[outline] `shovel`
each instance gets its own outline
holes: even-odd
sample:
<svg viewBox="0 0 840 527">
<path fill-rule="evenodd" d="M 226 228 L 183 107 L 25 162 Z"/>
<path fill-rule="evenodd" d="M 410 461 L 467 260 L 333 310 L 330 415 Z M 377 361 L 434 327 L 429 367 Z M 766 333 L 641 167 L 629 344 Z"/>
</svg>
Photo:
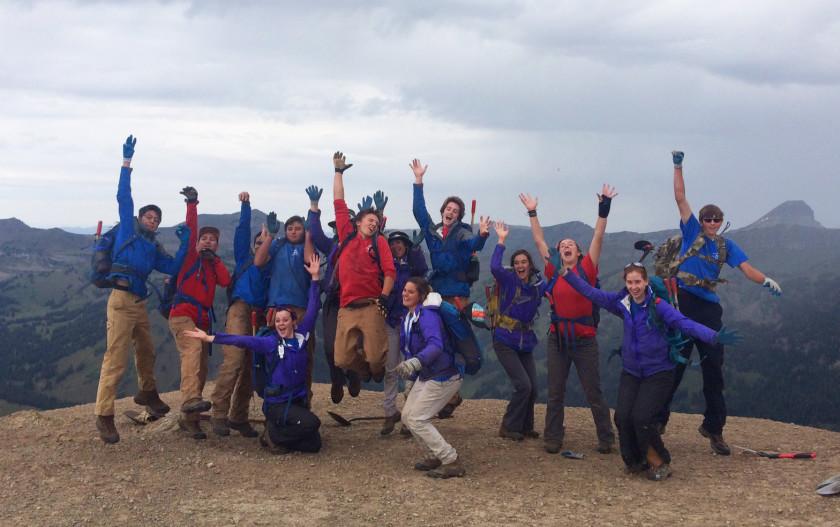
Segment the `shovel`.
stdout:
<svg viewBox="0 0 840 527">
<path fill-rule="evenodd" d="M 811 459 L 816 457 L 816 453 L 772 453 L 756 451 L 737 445 L 732 445 L 744 451 L 752 453 L 762 457 L 773 459 Z"/>
<path fill-rule="evenodd" d="M 327 411 L 327 414 L 340 424 L 342 426 L 350 426 L 352 423 L 352 421 L 363 421 L 380 420 L 384 420 L 387 418 L 384 416 L 377 416 L 355 417 L 347 419 L 331 411 Z"/>
<path fill-rule="evenodd" d="M 834 495 L 840 493 L 840 475 L 837 475 L 822 482 L 817 486 L 818 490 L 817 491 L 818 494 L 826 496 Z"/>
</svg>

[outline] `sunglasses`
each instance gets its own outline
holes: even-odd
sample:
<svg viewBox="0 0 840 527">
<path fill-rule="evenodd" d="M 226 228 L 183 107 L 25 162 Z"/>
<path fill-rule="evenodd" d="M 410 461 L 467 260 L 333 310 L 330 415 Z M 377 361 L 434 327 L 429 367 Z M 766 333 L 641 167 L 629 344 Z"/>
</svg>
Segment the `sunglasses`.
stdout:
<svg viewBox="0 0 840 527">
<path fill-rule="evenodd" d="M 644 266 L 642 263 L 638 262 L 631 262 L 624 267 L 624 269 L 627 269 L 631 267 L 632 266 L 633 267 L 644 268 Z"/>
<path fill-rule="evenodd" d="M 701 220 L 705 223 L 719 223 L 723 220 L 720 218 L 704 218 Z"/>
</svg>

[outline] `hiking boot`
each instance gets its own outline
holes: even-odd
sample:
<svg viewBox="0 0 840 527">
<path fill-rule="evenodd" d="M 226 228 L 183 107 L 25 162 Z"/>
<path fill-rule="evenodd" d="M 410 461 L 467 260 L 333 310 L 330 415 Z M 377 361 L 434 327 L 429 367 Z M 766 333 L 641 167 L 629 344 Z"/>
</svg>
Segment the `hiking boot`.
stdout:
<svg viewBox="0 0 840 527">
<path fill-rule="evenodd" d="M 628 475 L 638 475 L 651 469 L 651 467 L 645 462 L 636 463 L 631 465 L 626 465 L 624 468 L 624 473 Z"/>
<path fill-rule="evenodd" d="M 524 435 L 519 432 L 508 430 L 503 424 L 500 426 L 499 437 L 500 437 L 516 441 L 520 441 L 524 440 Z"/>
<path fill-rule="evenodd" d="M 434 457 L 429 457 L 415 464 L 415 469 L 421 471 L 427 472 L 436 469 L 442 465 L 442 462 L 438 458 Z"/>
<path fill-rule="evenodd" d="M 105 416 L 96 415 L 96 427 L 100 434 L 102 441 L 108 444 L 114 444 L 118 442 L 120 438 L 115 426 L 113 415 Z"/>
<path fill-rule="evenodd" d="M 275 444 L 271 439 L 266 428 L 265 428 L 259 439 L 260 445 L 264 448 L 270 453 L 276 455 L 288 454 L 290 451 L 287 447 L 280 445 Z"/>
<path fill-rule="evenodd" d="M 377 383 L 383 382 L 385 374 L 385 372 L 384 367 L 377 372 L 372 374 L 372 380 Z"/>
<path fill-rule="evenodd" d="M 724 440 L 721 434 L 712 434 L 701 424 L 698 430 L 701 435 L 709 439 L 712 450 L 717 454 L 726 456 L 730 455 L 730 448 Z"/>
<path fill-rule="evenodd" d="M 344 394 L 344 388 L 342 384 L 333 383 L 331 386 L 331 399 L 334 404 L 339 404 L 343 400 Z"/>
<path fill-rule="evenodd" d="M 463 401 L 459 394 L 456 403 L 447 403 L 438 413 L 438 419 L 444 419 L 451 418 L 455 410 Z"/>
<path fill-rule="evenodd" d="M 158 417 L 161 417 L 170 411 L 170 406 L 163 402 L 160 398 L 156 389 L 151 389 L 153 390 L 138 391 L 134 398 L 135 403 L 141 406 L 146 406 L 150 414 L 154 414 Z"/>
<path fill-rule="evenodd" d="M 534 439 L 538 439 L 540 437 L 540 433 L 538 431 L 531 429 L 532 430 L 527 430 L 522 432 L 523 436 L 526 438 Z"/>
<path fill-rule="evenodd" d="M 208 411 L 212 406 L 209 401 L 205 401 L 199 398 L 193 398 L 183 404 L 180 410 L 183 413 L 194 413 Z"/>
<path fill-rule="evenodd" d="M 666 425 L 662 423 L 658 423 L 656 424 L 657 430 L 660 436 L 665 434 L 666 430 Z"/>
<path fill-rule="evenodd" d="M 614 444 L 603 441 L 599 441 L 596 451 L 602 454 L 608 454 L 612 453 L 613 449 L 613 445 Z"/>
<path fill-rule="evenodd" d="M 551 440 L 547 440 L 545 443 L 545 451 L 550 454 L 557 454 L 561 452 L 562 446 L 562 442 L 555 441 Z"/>
<path fill-rule="evenodd" d="M 410 437 L 412 436 L 411 431 L 403 424 L 400 429 L 399 434 L 403 436 Z"/>
<path fill-rule="evenodd" d="M 229 428 L 237 431 L 242 437 L 250 438 L 256 437 L 260 434 L 250 424 L 249 422 L 237 423 L 238 422 L 229 421 L 228 424 Z"/>
<path fill-rule="evenodd" d="M 647 474 L 647 479 L 654 481 L 664 481 L 673 474 L 668 463 L 663 463 L 657 467 L 652 467 L 648 469 Z"/>
<path fill-rule="evenodd" d="M 382 428 L 380 432 L 381 435 L 387 435 L 394 431 L 395 426 L 401 419 L 401 414 L 398 410 L 395 414 L 386 417 Z"/>
<path fill-rule="evenodd" d="M 453 477 L 461 477 L 465 474 L 465 470 L 457 458 L 456 460 L 451 463 L 441 465 L 439 468 L 428 471 L 427 476 L 438 479 L 447 479 Z"/>
<path fill-rule="evenodd" d="M 185 421 L 179 418 L 178 424 L 181 429 L 189 433 L 191 437 L 196 440 L 203 440 L 207 438 L 206 433 L 202 429 L 199 421 Z"/>
<path fill-rule="evenodd" d="M 365 383 L 370 382 L 372 379 L 372 374 L 369 370 L 368 372 L 364 374 L 360 374 L 360 380 Z"/>
<path fill-rule="evenodd" d="M 216 434 L 220 436 L 230 436 L 230 431 L 227 419 L 221 418 L 211 418 L 210 420 L 212 431 Z"/>
<path fill-rule="evenodd" d="M 348 375 L 348 394 L 352 397 L 358 397 L 361 390 L 361 380 L 360 375 L 354 372 Z"/>
</svg>

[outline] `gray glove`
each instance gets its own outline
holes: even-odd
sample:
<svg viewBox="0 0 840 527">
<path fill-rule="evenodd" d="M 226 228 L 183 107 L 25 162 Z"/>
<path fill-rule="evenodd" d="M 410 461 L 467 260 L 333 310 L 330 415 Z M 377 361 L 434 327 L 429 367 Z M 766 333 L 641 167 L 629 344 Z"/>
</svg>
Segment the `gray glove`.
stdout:
<svg viewBox="0 0 840 527">
<path fill-rule="evenodd" d="M 188 186 L 184 187 L 180 193 L 185 196 L 185 202 L 189 204 L 189 203 L 193 203 L 197 201 L 197 195 L 198 197 L 197 191 L 194 187 Z"/>
<path fill-rule="evenodd" d="M 407 379 L 417 372 L 422 368 L 422 364 L 418 358 L 414 357 L 398 364 L 395 369 L 398 374 L 404 379 Z"/>
</svg>

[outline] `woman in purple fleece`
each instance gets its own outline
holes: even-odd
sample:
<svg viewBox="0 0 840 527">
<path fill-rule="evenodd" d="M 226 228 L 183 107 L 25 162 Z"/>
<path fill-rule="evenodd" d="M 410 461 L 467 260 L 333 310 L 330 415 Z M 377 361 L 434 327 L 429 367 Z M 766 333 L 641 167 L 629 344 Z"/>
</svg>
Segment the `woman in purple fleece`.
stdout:
<svg viewBox="0 0 840 527">
<path fill-rule="evenodd" d="M 318 452 L 322 445 L 319 429 L 321 423 L 318 417 L 309 410 L 307 401 L 306 376 L 308 358 L 306 345 L 317 319 L 320 306 L 320 292 L 319 277 L 320 261 L 318 255 L 312 255 L 309 262 L 308 271 L 312 278 L 306 314 L 299 325 L 295 325 L 294 313 L 286 309 L 278 310 L 275 316 L 275 331 L 266 336 L 254 337 L 217 333 L 211 336 L 199 329 L 184 332 L 188 336 L 205 341 L 242 347 L 267 355 L 271 378 L 265 389 L 263 410 L 266 418 L 265 430 L 260 438 L 260 444 L 274 454 L 283 454 L 293 450 L 308 452 Z"/>
<path fill-rule="evenodd" d="M 542 278 L 534 265 L 530 253 L 523 249 L 515 251 L 510 258 L 511 269 L 503 268 L 502 261 L 509 229 L 502 220 L 492 225 L 499 239 L 491 259 L 491 272 L 497 283 L 499 296 L 498 309 L 499 314 L 493 334 L 493 346 L 498 359 L 512 381 L 514 391 L 502 420 L 499 437 L 522 441 L 524 437 L 538 438 L 539 434 L 534 428 L 534 407 L 538 393 L 536 370 L 533 351 L 539 341 L 533 330 L 533 322 L 542 298 L 549 289 L 549 283 Z"/>
<path fill-rule="evenodd" d="M 648 480 L 661 481 L 671 476 L 671 457 L 661 438 L 656 420 L 657 414 L 669 396 L 673 382 L 675 366 L 670 360 L 668 344 L 651 316 L 652 309 L 665 327 L 679 330 L 684 334 L 711 344 L 738 344 L 742 337 L 736 331 L 726 332 L 724 327 L 717 332 L 687 318 L 666 302 L 652 296 L 646 269 L 638 261 L 627 265 L 624 270 L 625 288 L 615 293 L 602 291 L 593 287 L 563 266 L 558 252 L 552 250 L 550 258 L 569 285 L 589 300 L 624 320 L 624 330 L 621 354 L 623 370 L 621 376 L 614 420 L 619 433 L 620 451 L 628 473 L 637 474 L 647 470 Z"/>
</svg>

